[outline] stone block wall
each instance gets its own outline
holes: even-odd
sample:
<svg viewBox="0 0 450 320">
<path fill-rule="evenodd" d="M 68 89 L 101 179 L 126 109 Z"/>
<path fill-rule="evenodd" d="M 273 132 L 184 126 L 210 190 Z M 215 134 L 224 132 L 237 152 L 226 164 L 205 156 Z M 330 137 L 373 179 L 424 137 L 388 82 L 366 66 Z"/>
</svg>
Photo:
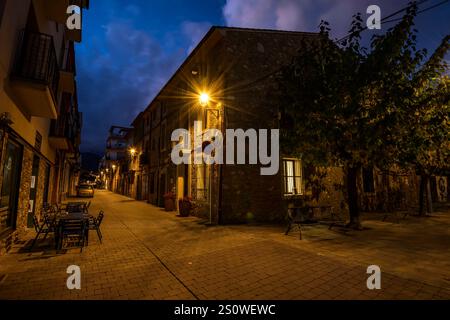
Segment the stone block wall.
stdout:
<svg viewBox="0 0 450 320">
<path fill-rule="evenodd" d="M 23 149 L 23 155 L 21 175 L 19 193 L 18 203 L 17 222 L 16 228 L 19 234 L 24 231 L 25 231 L 27 227 L 29 206 L 30 193 L 32 172 L 34 153 L 29 147 L 25 146 Z"/>
<path fill-rule="evenodd" d="M 314 39 L 314 34 L 305 34 L 285 32 L 244 32 L 232 29 L 226 31 L 225 42 L 225 50 L 228 55 L 226 62 L 233 63 L 225 78 L 225 88 L 237 88 L 227 91 L 226 104 L 226 129 L 275 129 L 279 128 L 278 117 L 282 101 L 276 97 L 277 86 L 275 74 L 282 66 L 288 64 L 296 53 L 300 49 L 304 39 Z M 222 200 L 224 223 L 230 223 L 261 221 L 281 221 L 285 218 L 287 203 L 284 197 L 282 163 L 280 163 L 279 174 L 272 176 L 262 176 L 260 172 L 261 165 L 224 165 L 223 196 Z"/>
</svg>

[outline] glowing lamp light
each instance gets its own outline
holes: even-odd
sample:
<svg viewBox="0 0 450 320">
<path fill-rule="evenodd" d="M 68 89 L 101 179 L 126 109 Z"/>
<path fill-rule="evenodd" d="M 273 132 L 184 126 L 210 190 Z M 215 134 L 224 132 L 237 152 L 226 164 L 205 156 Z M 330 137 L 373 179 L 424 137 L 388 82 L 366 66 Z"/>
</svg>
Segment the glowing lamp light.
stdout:
<svg viewBox="0 0 450 320">
<path fill-rule="evenodd" d="M 131 156 L 135 156 L 137 152 L 136 149 L 132 148 L 131 148 L 129 152 L 130 152 Z"/>
<path fill-rule="evenodd" d="M 207 106 L 209 104 L 210 98 L 208 94 L 206 93 L 201 93 L 199 97 L 199 101 L 201 106 Z"/>
</svg>

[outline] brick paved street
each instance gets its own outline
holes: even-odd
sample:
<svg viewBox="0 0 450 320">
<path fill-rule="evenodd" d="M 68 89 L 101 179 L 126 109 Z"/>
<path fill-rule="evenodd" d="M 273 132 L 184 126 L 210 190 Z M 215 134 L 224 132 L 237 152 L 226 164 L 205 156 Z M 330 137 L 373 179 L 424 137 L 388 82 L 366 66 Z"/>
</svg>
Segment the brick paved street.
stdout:
<svg viewBox="0 0 450 320">
<path fill-rule="evenodd" d="M 59 255 L 42 247 L 30 253 L 23 249 L 24 244 L 17 245 L 9 255 L 0 257 L 0 275 L 6 275 L 0 283 L 0 299 L 411 299 L 450 299 L 449 265 L 450 261 L 448 246 L 449 234 L 448 214 L 436 219 L 432 218 L 419 224 L 413 217 L 400 224 L 366 221 L 371 230 L 346 235 L 324 228 L 307 228 L 304 241 L 299 241 L 295 233 L 286 238 L 281 227 L 245 226 L 207 227 L 197 218 L 181 218 L 146 204 L 104 191 L 98 191 L 91 207 L 93 213 L 103 208 L 106 215 L 102 229 L 104 237 L 102 246 L 97 240 L 95 233 L 91 233 L 89 246 L 81 254 L 78 249 Z M 377 262 L 382 268 L 382 291 L 369 291 L 366 287 L 366 267 Z M 82 274 L 82 290 L 69 291 L 66 287 L 66 267 L 74 264 L 80 266 Z M 417 233 L 410 244 L 404 240 Z M 35 234 L 30 231 L 29 240 Z M 415 242 L 423 244 L 411 247 Z M 390 242 L 398 244 L 387 247 Z"/>
</svg>

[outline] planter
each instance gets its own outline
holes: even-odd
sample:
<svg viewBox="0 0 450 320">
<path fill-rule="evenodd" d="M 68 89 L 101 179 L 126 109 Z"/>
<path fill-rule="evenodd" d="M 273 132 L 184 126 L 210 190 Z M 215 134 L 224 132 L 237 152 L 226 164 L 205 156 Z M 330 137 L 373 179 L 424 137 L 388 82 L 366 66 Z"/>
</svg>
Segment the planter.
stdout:
<svg viewBox="0 0 450 320">
<path fill-rule="evenodd" d="M 179 212 L 181 217 L 188 217 L 190 214 L 191 213 L 192 205 L 190 201 L 183 200 L 179 200 Z"/>
<path fill-rule="evenodd" d="M 170 192 L 168 192 L 163 196 L 164 200 L 164 203 L 165 211 L 170 212 L 174 211 L 175 209 L 175 197 L 174 193 Z"/>
<path fill-rule="evenodd" d="M 175 209 L 175 203 L 174 199 L 169 198 L 165 198 L 164 202 L 165 210 L 165 211 L 170 212 L 174 211 Z"/>
</svg>

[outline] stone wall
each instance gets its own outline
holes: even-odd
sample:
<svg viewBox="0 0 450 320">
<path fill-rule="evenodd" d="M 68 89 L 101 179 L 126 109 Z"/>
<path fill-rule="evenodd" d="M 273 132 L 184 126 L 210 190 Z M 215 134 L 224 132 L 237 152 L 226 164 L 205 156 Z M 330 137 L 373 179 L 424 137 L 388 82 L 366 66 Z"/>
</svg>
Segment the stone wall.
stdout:
<svg viewBox="0 0 450 320">
<path fill-rule="evenodd" d="M 274 73 L 284 65 L 289 63 L 300 48 L 304 39 L 311 39 L 315 35 L 284 32 L 246 32 L 231 30 L 226 30 L 225 49 L 228 55 L 225 63 L 234 63 L 226 76 L 225 88 L 238 88 L 229 91 L 226 100 L 226 128 L 257 129 L 274 129 L 279 128 L 278 119 L 279 109 L 282 103 L 273 94 L 277 89 Z M 223 217 L 225 223 L 257 221 L 280 221 L 284 219 L 286 214 L 286 202 L 283 196 L 283 176 L 281 164 L 279 174 L 272 176 L 261 176 L 259 165 L 228 165 L 224 166 L 223 193 Z"/>
<path fill-rule="evenodd" d="M 17 223 L 16 228 L 19 234 L 27 228 L 30 192 L 32 171 L 34 153 L 29 147 L 25 146 L 23 149 L 23 155 L 21 176 L 19 192 L 18 206 L 17 219 Z"/>
</svg>

